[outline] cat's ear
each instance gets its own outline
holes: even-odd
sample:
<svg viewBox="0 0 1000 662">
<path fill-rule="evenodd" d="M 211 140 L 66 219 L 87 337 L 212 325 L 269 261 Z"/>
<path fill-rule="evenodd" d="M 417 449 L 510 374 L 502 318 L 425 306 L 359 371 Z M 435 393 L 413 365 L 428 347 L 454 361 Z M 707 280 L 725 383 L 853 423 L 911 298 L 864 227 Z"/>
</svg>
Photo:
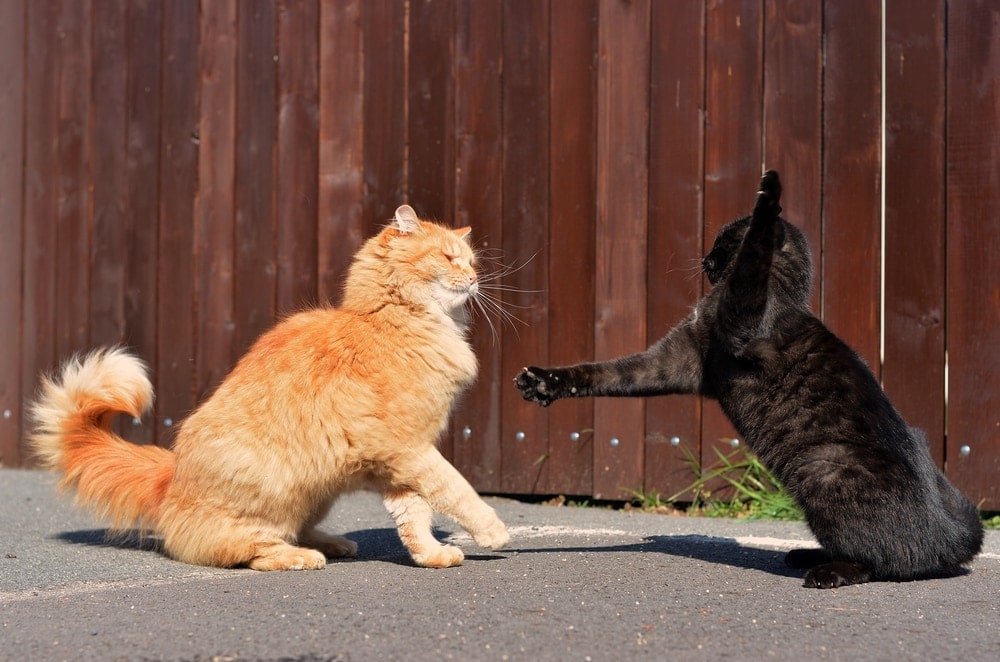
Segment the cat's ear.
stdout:
<svg viewBox="0 0 1000 662">
<path fill-rule="evenodd" d="M 463 240 L 469 243 L 470 241 L 471 227 L 467 226 L 462 228 L 454 229 L 452 231 L 458 238 Z"/>
<path fill-rule="evenodd" d="M 420 222 L 415 211 L 408 205 L 402 205 L 395 210 L 394 219 L 394 224 L 401 234 L 408 235 L 416 233 L 421 229 Z"/>
</svg>

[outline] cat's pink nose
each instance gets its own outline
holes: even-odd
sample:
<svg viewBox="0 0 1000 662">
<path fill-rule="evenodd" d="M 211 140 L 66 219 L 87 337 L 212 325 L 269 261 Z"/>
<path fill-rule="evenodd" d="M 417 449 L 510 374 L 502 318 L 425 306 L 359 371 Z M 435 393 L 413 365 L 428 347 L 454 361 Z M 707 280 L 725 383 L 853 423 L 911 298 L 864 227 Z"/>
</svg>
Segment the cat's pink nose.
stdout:
<svg viewBox="0 0 1000 662">
<path fill-rule="evenodd" d="M 469 275 L 470 284 L 475 283 L 476 283 L 478 279 L 477 274 L 473 273 Z"/>
</svg>

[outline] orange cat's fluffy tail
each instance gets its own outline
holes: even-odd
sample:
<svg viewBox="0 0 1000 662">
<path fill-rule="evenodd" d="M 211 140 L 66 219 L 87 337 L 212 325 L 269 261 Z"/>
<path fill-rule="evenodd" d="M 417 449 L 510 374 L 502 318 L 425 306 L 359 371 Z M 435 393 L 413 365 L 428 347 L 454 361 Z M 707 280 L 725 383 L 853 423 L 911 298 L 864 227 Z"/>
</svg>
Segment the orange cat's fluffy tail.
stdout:
<svg viewBox="0 0 1000 662">
<path fill-rule="evenodd" d="M 125 350 L 116 348 L 96 351 L 68 362 L 56 379 L 43 379 L 41 393 L 32 408 L 36 426 L 30 442 L 41 463 L 64 474 L 60 485 L 66 489 L 75 489 L 78 500 L 94 508 L 99 514 L 111 518 L 113 529 L 120 530 L 134 525 L 144 529 L 155 528 L 161 503 L 174 471 L 173 454 L 164 448 L 130 444 L 109 429 L 115 413 L 126 413 L 138 418 L 150 406 L 153 396 L 145 365 Z"/>
</svg>

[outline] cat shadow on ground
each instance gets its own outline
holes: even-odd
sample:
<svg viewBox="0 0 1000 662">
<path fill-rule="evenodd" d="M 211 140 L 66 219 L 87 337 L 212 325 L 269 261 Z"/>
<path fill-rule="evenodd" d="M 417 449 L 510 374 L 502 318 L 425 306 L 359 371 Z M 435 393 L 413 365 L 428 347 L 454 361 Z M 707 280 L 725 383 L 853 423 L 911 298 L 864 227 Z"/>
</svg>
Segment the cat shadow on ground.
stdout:
<svg viewBox="0 0 1000 662">
<path fill-rule="evenodd" d="M 122 532 L 114 532 L 108 529 L 90 529 L 62 532 L 51 536 L 52 539 L 73 544 L 120 549 L 130 549 L 146 551 L 160 551 L 160 541 L 156 536 L 144 535 L 134 529 Z"/>
<path fill-rule="evenodd" d="M 802 577 L 802 571 L 787 566 L 784 561 L 786 552 L 745 546 L 732 539 L 700 535 L 656 535 L 647 537 L 643 542 L 608 546 L 518 548 L 515 540 L 509 549 L 521 553 L 602 553 L 617 552 L 649 553 L 653 552 L 734 567 L 757 570 L 784 577 Z"/>
<path fill-rule="evenodd" d="M 380 528 L 363 530 L 347 533 L 345 537 L 358 543 L 358 557 L 346 559 L 330 559 L 329 562 L 383 561 L 401 565 L 416 566 L 394 528 Z M 154 536 L 143 536 L 137 531 L 113 532 L 108 529 L 90 529 L 62 532 L 51 536 L 52 539 L 72 544 L 108 548 L 162 553 L 161 540 Z M 466 554 L 466 559 L 476 561 L 499 560 L 507 557 L 499 554 Z M 448 532 L 435 529 L 435 536 L 440 540 L 447 538 Z"/>
</svg>

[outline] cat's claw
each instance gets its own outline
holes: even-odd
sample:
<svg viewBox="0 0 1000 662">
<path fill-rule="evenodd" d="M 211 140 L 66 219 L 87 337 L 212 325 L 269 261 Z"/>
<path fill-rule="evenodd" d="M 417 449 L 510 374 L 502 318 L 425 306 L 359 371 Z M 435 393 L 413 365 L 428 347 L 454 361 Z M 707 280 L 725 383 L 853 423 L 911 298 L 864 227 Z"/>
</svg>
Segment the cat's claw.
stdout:
<svg viewBox="0 0 1000 662">
<path fill-rule="evenodd" d="M 809 570 L 805 577 L 803 586 L 807 588 L 816 588 L 829 589 L 871 581 L 873 573 L 859 563 L 848 561 L 834 561 L 829 563 L 818 565 Z"/>
</svg>

